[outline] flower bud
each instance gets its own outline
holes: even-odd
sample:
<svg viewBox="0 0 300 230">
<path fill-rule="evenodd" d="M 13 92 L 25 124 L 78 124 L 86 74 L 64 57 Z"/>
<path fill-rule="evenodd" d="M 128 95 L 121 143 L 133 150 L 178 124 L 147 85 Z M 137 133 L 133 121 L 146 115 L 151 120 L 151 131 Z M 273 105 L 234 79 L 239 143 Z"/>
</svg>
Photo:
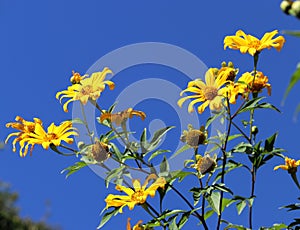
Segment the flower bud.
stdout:
<svg viewBox="0 0 300 230">
<path fill-rule="evenodd" d="M 255 135 L 257 134 L 259 130 L 258 130 L 257 126 L 253 126 L 251 130 L 252 134 Z"/>
<path fill-rule="evenodd" d="M 297 18 L 299 18 L 300 16 L 300 1 L 294 1 L 292 4 L 291 9 L 294 13 Z"/>
<path fill-rule="evenodd" d="M 281 2 L 280 7 L 282 11 L 286 14 L 289 14 L 289 10 L 290 10 L 292 6 L 292 2 L 285 0 Z"/>
</svg>

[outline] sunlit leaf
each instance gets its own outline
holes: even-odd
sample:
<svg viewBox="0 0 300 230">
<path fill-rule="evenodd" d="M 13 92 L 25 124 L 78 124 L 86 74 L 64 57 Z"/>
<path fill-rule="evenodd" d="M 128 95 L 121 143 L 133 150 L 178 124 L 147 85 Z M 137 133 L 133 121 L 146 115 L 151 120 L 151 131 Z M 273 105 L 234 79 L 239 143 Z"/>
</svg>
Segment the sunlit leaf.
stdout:
<svg viewBox="0 0 300 230">
<path fill-rule="evenodd" d="M 298 63 L 296 70 L 293 74 L 290 80 L 288 87 L 285 92 L 284 96 L 283 101 L 284 102 L 291 90 L 300 79 L 300 63 Z"/>
<path fill-rule="evenodd" d="M 80 162 L 76 162 L 75 165 L 70 166 L 61 171 L 61 175 L 62 174 L 65 172 L 67 172 L 66 178 L 67 178 L 72 174 L 76 172 L 84 167 L 88 165 L 87 163 L 83 161 L 78 161 Z"/>
<path fill-rule="evenodd" d="M 190 146 L 186 144 L 187 145 L 184 145 L 171 156 L 171 159 L 174 158 L 179 154 L 191 148 L 191 146 Z"/>
<path fill-rule="evenodd" d="M 117 215 L 119 212 L 120 208 L 115 208 L 112 210 L 107 212 L 103 215 L 100 223 L 98 227 L 96 228 L 99 229 L 105 225 L 112 217 Z"/>
<path fill-rule="evenodd" d="M 218 192 L 213 192 L 209 195 L 208 195 L 205 197 L 208 202 L 210 206 L 214 211 L 215 212 L 219 215 L 220 213 L 220 193 Z"/>
</svg>

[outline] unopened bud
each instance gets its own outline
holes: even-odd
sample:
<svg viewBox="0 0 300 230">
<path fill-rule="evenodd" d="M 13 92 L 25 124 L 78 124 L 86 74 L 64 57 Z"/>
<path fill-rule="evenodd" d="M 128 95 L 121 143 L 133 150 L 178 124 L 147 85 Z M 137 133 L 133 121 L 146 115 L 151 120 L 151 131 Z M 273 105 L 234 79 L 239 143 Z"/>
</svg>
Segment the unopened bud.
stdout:
<svg viewBox="0 0 300 230">
<path fill-rule="evenodd" d="M 257 126 L 253 126 L 251 130 L 252 134 L 255 135 L 257 134 L 259 130 L 258 130 Z"/>
<path fill-rule="evenodd" d="M 285 0 L 281 2 L 280 7 L 282 11 L 286 14 L 289 14 L 289 10 L 290 10 L 292 6 L 292 2 Z"/>
</svg>

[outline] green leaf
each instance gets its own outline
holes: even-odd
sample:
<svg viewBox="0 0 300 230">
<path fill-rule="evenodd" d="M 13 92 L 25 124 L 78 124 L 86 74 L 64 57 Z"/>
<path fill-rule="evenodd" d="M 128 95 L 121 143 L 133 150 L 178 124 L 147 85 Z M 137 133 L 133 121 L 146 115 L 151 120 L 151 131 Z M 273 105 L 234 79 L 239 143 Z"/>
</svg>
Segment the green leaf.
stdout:
<svg viewBox="0 0 300 230">
<path fill-rule="evenodd" d="M 146 147 L 147 151 L 151 151 L 157 147 L 161 140 L 164 135 L 170 130 L 176 127 L 172 126 L 168 126 L 170 127 L 167 127 L 160 129 L 154 133 L 153 137 L 148 146 Z"/>
<path fill-rule="evenodd" d="M 176 223 L 177 215 L 172 221 L 170 224 L 169 229 L 175 230 L 179 230 L 179 229 Z"/>
<path fill-rule="evenodd" d="M 186 144 L 184 145 L 172 155 L 170 159 L 173 159 L 174 158 L 179 154 L 191 148 L 192 148 L 192 147 Z"/>
<path fill-rule="evenodd" d="M 216 114 L 211 117 L 208 118 L 206 122 L 205 129 L 207 129 L 211 123 L 212 123 L 218 118 L 223 115 L 224 115 L 225 111 L 224 109 L 222 112 Z"/>
<path fill-rule="evenodd" d="M 103 216 L 99 225 L 97 228 L 98 229 L 99 229 L 105 225 L 112 217 L 117 215 L 119 212 L 120 208 L 114 208 L 114 209 L 110 211 L 105 213 Z"/>
<path fill-rule="evenodd" d="M 233 229 L 240 230 L 252 230 L 241 225 L 237 225 L 229 223 L 224 229 L 225 230 Z"/>
<path fill-rule="evenodd" d="M 174 179 L 178 178 L 178 181 L 181 182 L 186 176 L 190 175 L 194 175 L 194 174 L 193 172 L 189 172 L 185 171 L 177 170 L 178 171 L 174 171 L 170 173 L 172 178 Z"/>
<path fill-rule="evenodd" d="M 239 110 L 238 114 L 254 109 L 260 101 L 264 99 L 266 97 L 259 97 L 252 99 L 245 103 L 245 105 Z"/>
<path fill-rule="evenodd" d="M 164 156 L 163 160 L 160 165 L 160 171 L 159 176 L 164 177 L 164 176 L 168 176 L 170 171 L 169 163 L 168 162 L 166 156 Z"/>
<path fill-rule="evenodd" d="M 240 215 L 246 206 L 247 204 L 246 200 L 242 200 L 244 201 L 241 201 L 236 204 L 236 208 L 237 208 L 238 215 Z"/>
<path fill-rule="evenodd" d="M 113 178 L 121 178 L 124 173 L 124 171 L 126 167 L 125 166 L 121 166 L 119 167 L 114 169 L 108 172 L 107 177 L 106 175 L 105 183 L 107 189 L 110 182 Z"/>
<path fill-rule="evenodd" d="M 200 199 L 201 195 L 201 189 L 196 187 L 193 188 L 189 190 L 193 193 L 194 205 L 195 206 L 197 205 Z"/>
<path fill-rule="evenodd" d="M 75 118 L 70 121 L 74 124 L 83 124 L 83 125 L 86 123 L 79 118 Z"/>
<path fill-rule="evenodd" d="M 158 156 L 163 153 L 170 152 L 170 150 L 156 150 L 158 151 L 154 151 L 150 156 L 148 160 L 149 163 L 153 158 L 154 158 Z"/>
<path fill-rule="evenodd" d="M 70 166 L 62 170 L 61 173 L 62 175 L 65 172 L 67 172 L 66 178 L 67 178 L 72 174 L 76 172 L 82 168 L 88 165 L 87 163 L 83 161 L 78 161 L 80 162 L 76 162 L 75 165 Z"/>
<path fill-rule="evenodd" d="M 140 140 L 141 151 L 144 156 L 148 151 L 147 150 L 148 143 L 147 142 L 147 138 L 146 133 L 147 135 L 147 130 L 145 127 L 141 135 Z"/>
<path fill-rule="evenodd" d="M 116 106 L 118 102 L 115 102 L 113 105 L 112 104 L 108 110 L 108 113 L 112 113 L 114 110 L 114 109 Z"/>
<path fill-rule="evenodd" d="M 275 141 L 277 137 L 278 133 L 277 132 L 275 133 L 271 136 L 265 140 L 265 144 L 264 149 L 265 152 L 271 152 L 273 150 Z"/>
<path fill-rule="evenodd" d="M 258 229 L 260 230 L 278 230 L 287 229 L 288 227 L 288 226 L 282 223 L 280 224 L 275 224 L 271 227 L 262 227 Z M 299 223 L 300 225 L 300 222 Z"/>
<path fill-rule="evenodd" d="M 204 215 L 204 219 L 206 220 L 214 214 L 214 211 L 212 210 L 207 211 Z"/>
<path fill-rule="evenodd" d="M 118 160 L 122 161 L 123 156 L 118 148 L 114 143 L 111 142 L 109 143 L 113 150 L 114 154 L 117 158 Z"/>
<path fill-rule="evenodd" d="M 283 34 L 286 34 L 298 37 L 300 37 L 300 31 L 292 31 L 285 30 L 281 31 Z"/>
<path fill-rule="evenodd" d="M 177 225 L 178 225 L 178 228 L 181 229 L 187 222 L 191 214 L 191 211 L 190 211 L 188 212 L 187 212 L 183 214 L 182 215 Z"/>
<path fill-rule="evenodd" d="M 215 212 L 219 215 L 220 215 L 220 193 L 218 192 L 213 192 L 209 195 L 208 195 L 205 197 L 208 202 L 210 206 L 214 211 Z"/>
<path fill-rule="evenodd" d="M 300 79 L 300 63 L 298 63 L 296 70 L 293 74 L 290 80 L 288 87 L 285 92 L 283 100 L 283 104 L 284 102 L 291 90 Z"/>
</svg>

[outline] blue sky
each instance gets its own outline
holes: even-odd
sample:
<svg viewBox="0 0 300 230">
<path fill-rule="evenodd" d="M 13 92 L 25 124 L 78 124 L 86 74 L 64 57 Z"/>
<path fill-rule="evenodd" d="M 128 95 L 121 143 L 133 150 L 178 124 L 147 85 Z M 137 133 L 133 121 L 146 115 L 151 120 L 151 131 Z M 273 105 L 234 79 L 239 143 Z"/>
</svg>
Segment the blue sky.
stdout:
<svg viewBox="0 0 300 230">
<path fill-rule="evenodd" d="M 236 30 L 241 29 L 248 33 L 261 37 L 266 31 L 299 29 L 298 19 L 284 15 L 279 8 L 280 1 L 254 0 L 241 2 L 237 0 L 210 2 L 192 0 L 188 2 L 178 1 L 98 1 L 94 0 L 86 1 L 15 1 L 1 0 L 0 5 L 0 26 L 2 33 L 0 40 L 0 55 L 2 87 L 0 94 L 1 111 L 0 128 L 0 139 L 4 140 L 11 131 L 5 128 L 5 123 L 12 121 L 17 114 L 27 119 L 39 116 L 48 126 L 52 121 L 57 123 L 72 117 L 71 113 L 64 113 L 60 104 L 55 98 L 55 93 L 68 85 L 72 69 L 84 73 L 101 57 L 114 50 L 127 45 L 143 42 L 162 42 L 180 47 L 195 55 L 209 67 L 219 66 L 222 61 L 232 61 L 243 71 L 251 71 L 252 59 L 250 55 L 242 55 L 236 51 L 222 49 L 224 36 L 234 34 Z M 40 220 L 49 212 L 48 223 L 56 224 L 67 230 L 95 229 L 100 221 L 99 213 L 105 205 L 104 199 L 108 193 L 104 186 L 104 181 L 91 170 L 87 168 L 65 180 L 65 175 L 60 175 L 60 171 L 75 162 L 76 158 L 65 158 L 36 146 L 32 157 L 20 158 L 17 153 L 13 153 L 9 144 L 0 154 L 0 179 L 11 183 L 13 190 L 20 193 L 19 205 L 23 216 L 29 216 L 36 220 Z M 290 77 L 300 59 L 298 50 L 300 40 L 286 35 L 286 44 L 280 53 L 274 50 L 265 51 L 260 55 L 259 68 L 265 72 L 272 85 L 272 96 L 268 99 L 282 110 L 281 115 L 271 111 L 259 112 L 256 122 L 262 126 L 259 137 L 266 138 L 278 130 L 279 134 L 276 146 L 287 149 L 290 157 L 299 158 L 298 142 L 299 124 L 292 121 L 292 117 L 298 101 L 298 87 L 292 90 L 284 106 L 280 105 Z M 256 194 L 258 195 L 254 212 L 254 226 L 270 225 L 276 222 L 292 220 L 292 215 L 276 208 L 295 201 L 299 194 L 286 172 L 273 172 L 273 167 L 284 161 L 276 159 L 259 171 Z M 167 67 L 151 65 L 143 65 L 127 69 L 115 77 L 117 87 L 115 92 L 108 92 L 103 97 L 103 104 L 108 106 L 114 96 L 135 81 L 153 76 L 173 82 L 184 89 L 189 78 Z M 136 107 L 147 112 L 149 119 L 162 119 L 167 125 L 178 124 L 178 118 L 171 108 L 166 108 L 164 103 L 155 101 L 147 107 L 147 102 Z M 125 228 L 126 219 L 133 214 L 133 223 L 146 218 L 138 207 L 134 212 L 127 212 L 113 220 L 103 229 L 111 229 L 115 227 Z M 230 182 L 237 183 L 247 176 L 242 173 L 228 178 Z M 170 142 L 177 142 L 178 133 L 173 136 L 168 136 Z M 50 211 L 45 207 L 46 201 L 50 201 Z M 139 127 L 144 124 L 137 120 Z M 246 219 L 245 214 L 240 220 Z"/>
</svg>

